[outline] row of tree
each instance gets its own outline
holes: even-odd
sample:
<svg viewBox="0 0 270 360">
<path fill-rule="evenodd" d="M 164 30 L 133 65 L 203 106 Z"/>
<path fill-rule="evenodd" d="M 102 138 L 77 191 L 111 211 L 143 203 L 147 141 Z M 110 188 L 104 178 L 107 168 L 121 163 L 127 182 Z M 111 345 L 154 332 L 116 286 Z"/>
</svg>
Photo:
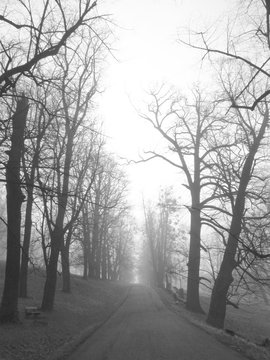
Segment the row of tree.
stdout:
<svg viewBox="0 0 270 360">
<path fill-rule="evenodd" d="M 186 247 L 187 243 L 186 230 L 179 214 L 180 207 L 176 200 L 173 188 L 168 187 L 160 190 L 159 198 L 157 203 L 151 203 L 143 204 L 144 210 L 144 224 L 143 229 L 144 239 L 139 260 L 139 274 L 142 280 L 152 286 L 164 287 L 169 290 L 174 286 L 182 287 L 186 276 L 185 266 L 188 252 Z"/>
<path fill-rule="evenodd" d="M 248 45 L 243 40 L 245 34 L 241 34 L 241 40 L 238 44 L 239 37 L 233 36 L 233 30 L 229 28 L 226 33 L 232 36 L 227 42 L 227 51 L 210 48 L 206 34 L 196 32 L 196 36 L 200 36 L 199 43 L 189 42 L 189 46 L 211 53 L 222 54 L 225 59 L 217 62 L 218 87 L 214 83 L 215 92 L 211 93 L 196 87 L 189 96 L 184 96 L 164 85 L 150 92 L 150 98 L 148 108 L 140 114 L 142 118 L 146 119 L 160 135 L 163 142 L 160 152 L 148 151 L 143 161 L 160 158 L 177 168 L 185 177 L 184 187 L 189 191 L 191 201 L 187 207 L 190 213 L 190 242 L 188 256 L 187 297 L 187 309 L 202 313 L 199 295 L 199 286 L 202 281 L 209 283 L 209 278 L 202 275 L 201 260 L 201 251 L 209 252 L 209 242 L 204 243 L 204 234 L 212 230 L 220 241 L 223 256 L 219 269 L 212 268 L 213 282 L 210 308 L 206 322 L 217 327 L 223 327 L 226 313 L 226 304 L 233 304 L 229 297 L 231 287 L 235 284 L 234 280 L 240 280 L 248 288 L 250 279 L 269 285 L 269 261 L 270 256 L 269 233 L 269 121 L 269 84 L 268 80 L 270 72 L 268 67 L 269 55 L 269 3 L 256 1 L 247 5 L 248 16 L 253 22 L 248 33 L 255 34 L 251 39 L 248 35 Z M 149 233 L 151 216 L 148 212 L 146 219 L 146 230 L 149 239 L 154 235 Z M 245 45 L 250 47 L 251 42 L 253 47 L 247 57 L 241 56 Z M 159 282 L 164 283 L 164 272 Z"/>
<path fill-rule="evenodd" d="M 127 182 L 124 172 L 107 150 L 101 125 L 98 120 L 95 99 L 100 90 L 102 63 L 109 49 L 109 34 L 104 31 L 104 19 L 96 10 L 96 1 L 84 0 L 67 2 L 46 0 L 41 7 L 33 1 L 19 1 L 16 5 L 12 3 L 1 9 L 0 24 L 7 35 L 1 39 L 2 72 L 0 76 L 1 94 L 0 102 L 1 120 L 0 136 L 1 154 L 1 179 L 6 183 L 7 203 L 7 250 L 5 280 L 0 312 L 0 322 L 16 321 L 18 317 L 18 296 L 27 296 L 27 278 L 29 263 L 46 267 L 46 277 L 41 308 L 45 310 L 53 310 L 58 271 L 62 273 L 63 291 L 71 292 L 70 273 L 71 266 L 82 266 L 84 278 L 91 277 L 98 279 L 118 279 L 124 276 L 124 268 L 129 265 L 132 234 L 131 221 L 125 197 Z"/>
</svg>

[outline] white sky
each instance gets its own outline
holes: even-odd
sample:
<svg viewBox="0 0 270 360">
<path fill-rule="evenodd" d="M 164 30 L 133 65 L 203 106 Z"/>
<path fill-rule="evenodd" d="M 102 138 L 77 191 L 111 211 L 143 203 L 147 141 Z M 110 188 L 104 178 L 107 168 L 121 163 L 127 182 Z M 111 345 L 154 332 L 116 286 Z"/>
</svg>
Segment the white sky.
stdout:
<svg viewBox="0 0 270 360">
<path fill-rule="evenodd" d="M 100 106 L 101 116 L 104 121 L 106 134 L 109 135 L 109 148 L 120 156 L 130 159 L 138 159 L 139 155 L 144 150 L 153 149 L 158 141 L 156 134 L 149 124 L 138 116 L 133 105 L 141 108 L 146 98 L 146 91 L 156 84 L 164 82 L 172 84 L 181 90 L 190 89 L 194 83 L 205 79 L 199 63 L 203 54 L 177 43 L 177 34 L 188 28 L 204 29 L 210 24 L 216 23 L 225 16 L 236 0 L 102 0 L 100 12 L 111 13 L 116 23 L 119 27 L 114 30 L 118 38 L 114 45 L 117 61 L 110 59 L 104 78 L 105 93 L 103 94 Z M 172 167 L 159 160 L 154 160 L 151 162 L 130 166 L 128 171 L 132 185 L 132 198 L 140 201 L 143 193 L 146 198 L 156 196 L 160 186 L 173 184 L 177 187 L 183 182 Z"/>
</svg>

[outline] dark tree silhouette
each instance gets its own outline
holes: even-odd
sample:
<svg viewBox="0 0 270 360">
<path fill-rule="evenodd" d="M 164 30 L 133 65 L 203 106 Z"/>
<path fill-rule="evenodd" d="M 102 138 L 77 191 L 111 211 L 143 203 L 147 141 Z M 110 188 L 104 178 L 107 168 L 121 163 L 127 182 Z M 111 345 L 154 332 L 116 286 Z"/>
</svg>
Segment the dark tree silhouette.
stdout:
<svg viewBox="0 0 270 360">
<path fill-rule="evenodd" d="M 19 281 L 20 265 L 20 238 L 21 216 L 21 206 L 24 199 L 24 196 L 21 190 L 20 179 L 20 166 L 23 147 L 24 132 L 28 108 L 28 102 L 25 96 L 23 94 L 22 97 L 18 98 L 16 111 L 12 119 L 13 131 L 11 137 L 11 147 L 9 151 L 9 158 L 6 165 L 7 211 L 8 228 L 7 229 L 7 250 L 6 267 L 4 289 L 0 311 L 0 322 L 12 322 L 18 320 L 18 311 L 17 307 L 18 303 Z"/>
<path fill-rule="evenodd" d="M 43 3 L 43 7 L 39 12 L 39 18 L 33 13 L 34 1 L 28 2 L 23 0 L 17 1 L 16 8 L 17 15 L 20 9 L 23 15 L 21 21 L 11 20 L 6 14 L 9 10 L 13 9 L 14 4 L 9 4 L 6 8 L 2 9 L 3 13 L 0 16 L 0 26 L 5 25 L 5 31 L 17 31 L 18 38 L 22 31 L 27 41 L 24 45 L 24 52 L 18 55 L 18 48 L 15 41 L 6 40 L 6 43 L 3 39 L 0 43 L 0 53 L 4 58 L 2 62 L 2 69 L 0 75 L 0 97 L 9 91 L 16 87 L 18 80 L 23 76 L 29 77 L 37 83 L 45 80 L 38 77 L 35 71 L 36 66 L 44 59 L 57 55 L 59 51 L 76 32 L 82 26 L 90 26 L 91 18 L 91 13 L 97 4 L 97 1 L 87 0 L 86 1 L 78 0 L 72 16 L 68 15 L 64 2 L 60 0 L 56 1 L 47 0 Z M 57 25 L 55 20 L 57 17 Z"/>
<path fill-rule="evenodd" d="M 252 139 L 246 156 L 244 160 L 242 170 L 239 179 L 239 183 L 234 203 L 228 238 L 223 258 L 220 269 L 214 284 L 207 321 L 209 324 L 219 328 L 223 328 L 225 319 L 226 312 L 227 296 L 229 288 L 233 281 L 233 272 L 237 266 L 236 256 L 239 243 L 240 235 L 242 231 L 242 224 L 245 208 L 245 204 L 247 193 L 247 188 L 254 170 L 256 159 L 256 155 L 263 139 L 269 123 L 269 113 L 267 105 L 259 129 L 250 129 L 252 132 Z M 245 119 L 241 118 L 240 121 Z"/>
<path fill-rule="evenodd" d="M 189 41 L 179 39 L 179 42 L 204 52 L 204 57 L 217 55 L 219 59 L 223 58 L 223 67 L 229 59 L 231 72 L 236 74 L 234 86 L 227 78 L 226 96 L 230 102 L 230 109 L 236 109 L 242 122 L 243 133 L 249 146 L 247 155 L 242 161 L 242 171 L 239 175 L 239 182 L 236 195 L 230 197 L 234 199 L 232 217 L 224 255 L 219 272 L 214 285 L 207 322 L 215 327 L 223 328 L 226 311 L 227 294 L 233 279 L 233 272 L 237 266 L 236 255 L 243 226 L 243 217 L 245 209 L 246 191 L 256 164 L 256 155 L 269 124 L 268 99 L 270 94 L 269 87 L 269 80 L 270 76 L 269 65 L 270 35 L 269 1 L 247 1 L 244 13 L 247 19 L 240 18 L 240 11 L 234 20 L 247 21 L 246 26 L 249 30 L 240 34 L 235 32 L 236 26 L 232 29 L 227 29 L 226 44 L 223 49 L 216 47 L 209 41 L 208 32 L 194 32 L 193 36 L 189 31 Z M 240 111 L 255 111 L 265 106 L 265 110 L 258 128 L 255 129 Z M 220 71 L 217 76 L 222 79 L 222 75 Z"/>
<path fill-rule="evenodd" d="M 207 101 L 197 88 L 194 92 L 194 102 L 187 101 L 184 97 L 180 97 L 170 91 L 164 91 L 162 86 L 160 89 L 151 93 L 151 102 L 148 106 L 148 112 L 140 115 L 151 124 L 165 142 L 169 151 L 163 151 L 163 153 L 158 153 L 155 151 L 147 151 L 148 158 L 141 160 L 146 161 L 155 158 L 160 158 L 179 169 L 184 174 L 186 181 L 184 185 L 189 191 L 191 203 L 188 207 L 190 214 L 190 238 L 188 268 L 187 295 L 187 308 L 192 311 L 197 312 L 203 312 L 200 303 L 199 295 L 200 275 L 200 253 L 202 248 L 201 241 L 202 215 L 202 210 L 210 207 L 209 203 L 215 200 L 220 195 L 217 195 L 218 181 L 212 181 L 211 170 L 212 165 L 211 154 L 220 148 L 229 146 L 224 138 L 224 143 L 216 141 L 221 131 L 225 131 L 226 124 L 216 111 L 216 103 Z"/>
</svg>

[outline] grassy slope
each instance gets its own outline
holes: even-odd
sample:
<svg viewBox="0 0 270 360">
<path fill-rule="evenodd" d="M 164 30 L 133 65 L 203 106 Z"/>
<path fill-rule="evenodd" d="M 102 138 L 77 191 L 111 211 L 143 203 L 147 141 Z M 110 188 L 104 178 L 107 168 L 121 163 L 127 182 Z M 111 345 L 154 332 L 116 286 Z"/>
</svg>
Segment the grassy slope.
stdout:
<svg viewBox="0 0 270 360">
<path fill-rule="evenodd" d="M 25 299 L 20 299 L 19 305 L 21 324 L 15 325 L 2 325 L 0 328 L 0 360 L 21 360 L 44 359 L 56 352 L 56 349 L 70 342 L 72 338 L 91 325 L 97 324 L 105 320 L 121 302 L 125 297 L 128 289 L 127 285 L 107 281 L 83 280 L 77 277 L 73 277 L 72 282 L 72 294 L 64 294 L 61 290 L 61 278 L 59 278 L 55 302 L 55 308 L 53 312 L 43 314 L 37 319 L 25 319 L 24 312 L 25 306 L 40 305 L 44 280 L 42 273 L 30 274 L 29 289 L 29 298 Z M 1 275 L 0 291 L 2 291 L 3 279 Z"/>
<path fill-rule="evenodd" d="M 72 294 L 64 294 L 61 290 L 61 278 L 59 278 L 54 311 L 50 314 L 43 314 L 38 320 L 24 319 L 24 307 L 34 305 L 39 306 L 41 301 L 44 281 L 44 274 L 36 272 L 30 275 L 28 299 L 20 299 L 19 307 L 22 323 L 18 325 L 5 325 L 0 327 L 0 360 L 19 360 L 45 359 L 56 352 L 56 349 L 70 342 L 75 336 L 91 325 L 104 321 L 117 307 L 126 296 L 128 289 L 127 285 L 112 282 L 91 280 L 85 281 L 76 276 L 72 278 Z M 238 310 L 229 307 L 227 316 L 226 327 L 234 331 L 254 343 L 261 343 L 264 338 L 270 338 L 269 306 L 259 303 L 242 307 Z M 269 359 L 269 353 L 264 358 L 264 350 L 257 347 L 247 346 L 246 342 L 242 343 L 219 331 L 215 331 L 205 325 L 205 316 L 197 315 L 186 312 L 182 304 L 175 304 L 171 295 L 162 291 L 158 292 L 168 306 L 173 310 L 188 318 L 192 322 L 201 327 L 232 347 L 249 349 L 249 355 L 251 359 Z M 0 292 L 2 292 L 3 278 L 3 269 L 0 263 Z M 209 302 L 208 297 L 202 297 L 203 308 L 207 309 Z"/>
<path fill-rule="evenodd" d="M 206 315 L 196 314 L 186 311 L 184 303 L 176 303 L 171 294 L 165 291 L 158 289 L 157 291 L 165 304 L 173 311 L 184 317 L 189 321 L 215 337 L 221 342 L 242 353 L 249 359 L 254 360 L 270 360 L 270 347 L 265 348 L 257 345 L 262 343 L 263 339 L 270 338 L 270 325 L 269 318 L 270 306 L 266 306 L 262 302 L 251 305 L 243 305 L 238 310 L 228 306 L 225 327 L 235 332 L 236 336 L 229 335 L 222 330 L 218 330 L 207 325 L 205 321 L 206 319 Z M 209 305 L 209 298 L 205 296 L 201 296 L 201 302 L 203 307 L 207 312 Z"/>
<path fill-rule="evenodd" d="M 270 323 L 269 321 L 270 305 L 264 304 L 262 300 L 256 300 L 256 302 L 249 304 L 241 304 L 238 310 L 229 305 L 227 308 L 227 312 L 226 317 L 225 328 L 233 330 L 236 333 L 255 343 L 260 344 L 267 338 L 270 338 Z M 210 298 L 206 297 L 202 297 L 202 304 L 204 309 L 208 310 Z"/>
</svg>

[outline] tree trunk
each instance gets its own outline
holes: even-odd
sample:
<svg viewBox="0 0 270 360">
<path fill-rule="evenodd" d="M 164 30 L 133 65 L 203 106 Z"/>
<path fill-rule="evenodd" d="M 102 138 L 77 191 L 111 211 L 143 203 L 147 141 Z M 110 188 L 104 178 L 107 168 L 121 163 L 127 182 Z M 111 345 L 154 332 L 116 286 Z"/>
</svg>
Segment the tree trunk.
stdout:
<svg viewBox="0 0 270 360">
<path fill-rule="evenodd" d="M 58 194 L 58 211 L 55 224 L 55 227 L 51 234 L 51 254 L 48 265 L 47 270 L 46 276 L 46 280 L 44 288 L 42 304 L 42 310 L 48 311 L 52 311 L 53 309 L 56 288 L 57 278 L 57 271 L 59 254 L 64 245 L 64 231 L 63 227 L 67 204 L 68 199 L 69 187 L 70 169 L 72 157 L 74 133 L 70 129 L 70 125 L 68 119 L 66 119 L 66 133 L 68 134 L 67 139 L 65 158 L 64 167 L 64 172 L 61 193 Z M 61 169 L 58 169 L 58 175 L 60 180 Z"/>
<path fill-rule="evenodd" d="M 105 280 L 107 279 L 107 256 L 106 245 L 106 241 L 104 241 L 104 243 L 102 247 L 102 266 L 101 264 L 102 272 L 102 279 Z"/>
<path fill-rule="evenodd" d="M 46 278 L 43 295 L 42 303 L 41 308 L 45 311 L 52 311 L 53 309 L 55 295 L 57 280 L 57 273 L 58 261 L 60 250 L 60 236 L 63 236 L 56 226 L 53 232 L 51 239 L 51 252 L 50 257 L 46 271 Z"/>
<path fill-rule="evenodd" d="M 186 306 L 188 310 L 199 313 L 204 313 L 203 309 L 201 308 L 199 296 L 199 291 L 200 275 L 199 277 L 200 269 L 200 238 L 201 224 L 200 211 L 199 206 L 197 201 L 195 206 L 193 204 L 191 211 L 190 242 L 189 252 L 188 267 L 187 292 L 187 301 Z"/>
<path fill-rule="evenodd" d="M 19 293 L 20 297 L 25 298 L 27 297 L 27 283 L 28 271 L 29 255 L 30 241 L 31 237 L 32 221 L 32 216 L 33 194 L 33 187 L 29 187 L 28 190 L 26 210 L 25 219 L 25 226 L 24 239 L 22 248 L 21 263 L 20 276 L 19 289 Z"/>
<path fill-rule="evenodd" d="M 249 180 L 253 162 L 251 158 L 246 160 L 242 173 L 240 181 L 239 188 L 233 212 L 232 220 L 230 228 L 228 240 L 219 272 L 214 285 L 212 293 L 207 321 L 210 325 L 219 328 L 223 328 L 225 319 L 226 311 L 227 294 L 233 279 L 232 273 L 236 266 L 235 257 L 237 250 L 239 237 L 241 232 L 242 224 L 242 220 L 244 212 L 245 202 L 246 188 Z M 253 157 L 254 160 L 255 153 Z"/>
<path fill-rule="evenodd" d="M 28 294 L 27 293 L 27 281 L 28 273 L 29 253 L 31 237 L 32 225 L 32 218 L 33 196 L 33 182 L 34 184 L 36 170 L 38 166 L 39 160 L 39 153 L 41 140 L 42 136 L 38 136 L 35 152 L 33 157 L 31 170 L 29 176 L 24 168 L 25 177 L 28 184 L 27 187 L 27 200 L 25 216 L 24 231 L 24 237 L 22 249 L 21 261 L 20 278 L 19 293 L 20 297 L 26 298 Z"/>
<path fill-rule="evenodd" d="M 70 248 L 73 231 L 73 227 L 71 226 L 68 231 L 66 238 L 65 245 L 63 240 L 63 242 L 61 250 L 62 270 L 62 278 L 63 284 L 62 291 L 66 293 L 71 293 L 71 289 L 70 268 L 70 256 L 69 251 L 70 253 Z"/>
<path fill-rule="evenodd" d="M 86 279 L 87 279 L 88 275 L 89 259 L 90 247 L 90 236 L 89 223 L 88 212 L 87 203 L 83 208 L 82 215 L 83 235 L 83 245 L 82 243 L 83 251 L 83 278 Z"/>
<path fill-rule="evenodd" d="M 92 242 L 92 253 L 93 263 L 92 265 L 94 269 L 94 278 L 99 279 L 100 279 L 100 265 L 98 262 L 98 257 L 99 237 L 99 220 L 100 216 L 99 211 L 99 206 L 100 196 L 99 192 L 100 190 L 98 188 L 95 200 L 94 212 L 93 217 L 93 221 Z"/>
<path fill-rule="evenodd" d="M 62 279 L 63 283 L 62 287 L 62 291 L 66 293 L 70 293 L 71 291 L 70 271 L 69 250 L 69 246 L 65 245 L 62 249 L 61 251 L 62 269 Z"/>
<path fill-rule="evenodd" d="M 20 165 L 23 143 L 24 132 L 28 110 L 28 104 L 27 99 L 23 96 L 17 103 L 16 111 L 12 120 L 13 126 L 13 132 L 11 136 L 11 148 L 9 154 L 9 159 L 6 166 L 6 179 L 7 183 L 6 187 L 7 191 L 7 220 L 8 224 L 7 231 L 7 251 L 5 275 L 4 289 L 2 299 L 0 310 L 0 322 L 12 322 L 18 320 L 18 308 L 19 285 L 20 263 L 20 237 L 21 215 L 21 207 L 24 197 L 21 190 L 20 183 Z"/>
<path fill-rule="evenodd" d="M 225 319 L 226 311 L 227 294 L 230 286 L 233 280 L 232 273 L 235 267 L 234 257 L 236 253 L 236 248 L 237 248 L 235 239 L 228 239 L 228 245 L 226 249 L 219 273 L 215 282 L 212 293 L 211 298 L 209 311 L 207 319 L 207 323 L 217 328 L 223 328 Z M 232 236 L 229 237 L 232 238 Z"/>
<path fill-rule="evenodd" d="M 201 203 L 200 198 L 201 194 L 201 160 L 200 156 L 201 126 L 200 116 L 198 115 L 196 135 L 196 143 L 194 149 L 194 178 L 193 182 L 189 181 L 190 190 L 192 202 L 192 206 L 190 210 L 191 217 L 190 230 L 190 242 L 189 251 L 188 268 L 187 291 L 187 297 L 186 306 L 188 310 L 199 313 L 204 313 L 203 309 L 201 308 L 199 295 L 200 275 L 200 260 L 201 238 Z M 188 180 L 190 176 L 186 173 Z"/>
<path fill-rule="evenodd" d="M 85 279 L 86 280 L 88 276 L 88 253 L 89 251 L 85 242 L 85 238 L 83 241 L 83 279 Z"/>
<path fill-rule="evenodd" d="M 112 280 L 113 275 L 111 274 L 113 273 L 112 266 L 111 257 L 109 253 L 108 255 L 107 261 L 108 269 L 108 279 L 111 280 Z"/>
<path fill-rule="evenodd" d="M 165 276 L 166 282 L 166 287 L 165 285 L 166 290 L 171 291 L 171 286 L 172 288 L 171 283 L 172 282 L 170 282 L 168 274 L 166 272 L 166 278 Z"/>
<path fill-rule="evenodd" d="M 91 235 L 89 221 L 90 221 L 89 216 L 87 205 L 86 206 L 83 212 L 83 241 L 84 261 L 84 277 L 87 278 L 87 277 L 92 278 L 94 277 L 94 272 L 93 261 L 94 263 L 93 256 L 93 241 L 91 244 Z"/>
<path fill-rule="evenodd" d="M 218 328 L 223 328 L 226 314 L 226 305 L 228 289 L 233 280 L 232 273 L 236 266 L 235 257 L 237 251 L 239 238 L 242 230 L 242 220 L 244 215 L 246 192 L 247 187 L 250 180 L 253 169 L 255 157 L 261 142 L 264 136 L 266 128 L 269 122 L 269 114 L 267 109 L 264 115 L 264 119 L 257 136 L 254 140 L 244 164 L 239 184 L 238 191 L 234 207 L 227 245 L 225 251 L 219 272 L 212 291 L 209 311 L 207 319 L 207 323 Z"/>
</svg>

